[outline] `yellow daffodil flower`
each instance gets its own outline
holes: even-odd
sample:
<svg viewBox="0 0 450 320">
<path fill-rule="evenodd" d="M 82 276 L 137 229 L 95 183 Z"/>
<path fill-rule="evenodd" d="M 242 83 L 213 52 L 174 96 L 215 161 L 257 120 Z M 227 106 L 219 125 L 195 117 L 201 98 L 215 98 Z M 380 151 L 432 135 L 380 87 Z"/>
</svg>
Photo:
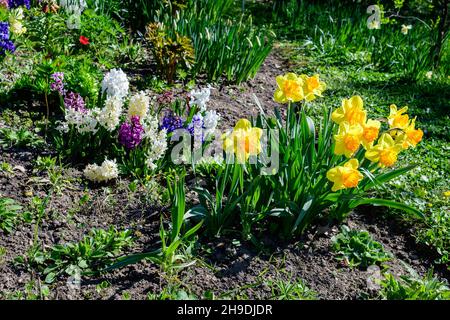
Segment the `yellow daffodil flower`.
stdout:
<svg viewBox="0 0 450 320">
<path fill-rule="evenodd" d="M 335 142 L 335 146 L 334 153 L 337 155 L 344 155 L 348 158 L 352 157 L 359 148 L 361 143 L 363 132 L 363 128 L 360 124 L 351 125 L 347 122 L 340 123 L 338 134 L 334 136 Z"/>
<path fill-rule="evenodd" d="M 444 194 L 445 197 L 450 197 L 450 189 L 449 191 L 445 191 Z"/>
<path fill-rule="evenodd" d="M 402 132 L 400 133 L 398 137 L 399 141 L 401 141 L 403 150 L 404 149 L 406 149 L 410 147 L 414 147 L 422 140 L 423 136 L 423 131 L 420 129 L 415 129 L 415 122 L 416 118 L 412 119 L 410 123 L 406 129 Z"/>
<path fill-rule="evenodd" d="M 303 100 L 305 97 L 303 88 L 304 82 L 302 78 L 293 73 L 288 73 L 282 77 L 281 75 L 276 77 L 276 80 L 278 87 L 274 95 L 274 100 L 279 103 L 297 102 Z"/>
<path fill-rule="evenodd" d="M 381 136 L 377 144 L 365 152 L 365 157 L 376 164 L 378 162 L 381 167 L 390 167 L 394 165 L 397 159 L 399 153 L 402 149 L 402 145 L 395 142 L 393 138 L 389 134 L 385 133 L 381 135 Z"/>
<path fill-rule="evenodd" d="M 363 99 L 359 96 L 354 96 L 349 99 L 344 99 L 342 102 L 342 106 L 334 111 L 332 114 L 332 120 L 338 124 L 340 124 L 345 121 L 352 125 L 358 124 L 362 125 L 365 124 L 367 115 L 366 111 L 363 108 Z"/>
<path fill-rule="evenodd" d="M 358 159 L 351 159 L 342 166 L 338 166 L 331 169 L 327 173 L 327 179 L 334 183 L 332 187 L 332 191 L 335 192 L 342 189 L 353 188 L 357 187 L 358 183 L 363 179 L 363 175 L 357 170 L 359 165 Z"/>
<path fill-rule="evenodd" d="M 258 155 L 261 151 L 261 143 L 260 141 L 263 133 L 262 129 L 256 127 L 252 127 L 250 121 L 246 119 L 240 119 L 236 124 L 232 132 L 227 134 L 223 137 L 224 141 L 224 149 L 226 153 L 235 153 L 238 162 L 242 163 L 246 162 L 251 155 Z"/>
<path fill-rule="evenodd" d="M 391 129 L 395 128 L 402 129 L 402 130 L 406 129 L 409 124 L 409 117 L 406 113 L 408 109 L 407 105 L 399 110 L 398 110 L 396 105 L 392 104 L 390 107 L 390 114 L 388 118 L 388 123 Z M 396 133 L 395 131 L 394 134 Z"/>
<path fill-rule="evenodd" d="M 326 89 L 326 84 L 319 79 L 319 75 L 315 75 L 310 77 L 306 75 L 301 75 L 300 77 L 302 78 L 303 82 L 303 91 L 305 96 L 305 100 L 310 101 L 314 100 L 318 96 L 322 96 L 322 92 Z"/>
<path fill-rule="evenodd" d="M 375 120 L 369 119 L 365 125 L 364 123 L 363 129 L 362 140 L 361 142 L 363 146 L 366 150 L 372 147 L 374 141 L 378 138 L 379 132 L 381 126 L 381 122 L 377 120 Z"/>
<path fill-rule="evenodd" d="M 411 25 L 405 25 L 403 24 L 401 28 L 401 33 L 405 35 L 407 35 L 409 31 L 410 29 L 411 31 L 412 27 Z"/>
</svg>

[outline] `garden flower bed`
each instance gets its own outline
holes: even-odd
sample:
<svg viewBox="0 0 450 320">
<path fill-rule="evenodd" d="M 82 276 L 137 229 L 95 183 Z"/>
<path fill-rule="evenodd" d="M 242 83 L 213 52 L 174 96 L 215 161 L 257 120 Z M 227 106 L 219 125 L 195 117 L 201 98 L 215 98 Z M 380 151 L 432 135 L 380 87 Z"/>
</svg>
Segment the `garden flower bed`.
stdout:
<svg viewBox="0 0 450 320">
<path fill-rule="evenodd" d="M 412 40 L 440 30 L 425 31 L 419 24 L 387 29 L 400 23 L 393 18 L 365 26 L 366 16 L 353 17 L 362 21 L 356 30 L 346 29 L 344 8 L 336 14 L 341 20 L 339 29 L 317 17 L 317 28 L 329 28 L 319 40 L 316 30 L 298 38 L 289 32 L 304 30 L 303 23 L 291 18 L 292 27 L 280 26 L 281 21 L 295 12 L 311 19 L 308 9 L 291 0 L 272 6 L 260 1 L 250 1 L 241 9 L 232 1 L 163 1 L 157 5 L 109 1 L 109 8 L 78 0 L 75 11 L 63 1 L 6 1 L 1 11 L 0 66 L 2 72 L 0 98 L 0 299 L 450 299 L 449 243 L 448 136 L 449 69 L 448 38 L 444 38 L 438 62 L 418 59 L 410 50 Z M 380 53 L 379 43 L 398 43 L 404 52 L 394 52 L 391 66 Z M 378 37 L 380 41 L 365 48 L 355 44 L 341 45 L 352 37 Z M 145 26 L 132 20 L 140 15 L 148 22 Z M 437 48 L 428 42 L 422 50 Z M 129 12 L 119 16 L 121 6 Z M 270 18 L 265 10 L 275 10 Z"/>
</svg>

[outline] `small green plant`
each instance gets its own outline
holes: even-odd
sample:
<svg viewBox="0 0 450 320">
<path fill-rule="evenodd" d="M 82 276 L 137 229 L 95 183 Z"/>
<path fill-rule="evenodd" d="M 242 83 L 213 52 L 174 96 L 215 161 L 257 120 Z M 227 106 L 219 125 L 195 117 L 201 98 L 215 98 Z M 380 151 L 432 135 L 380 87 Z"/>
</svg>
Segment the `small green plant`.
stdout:
<svg viewBox="0 0 450 320">
<path fill-rule="evenodd" d="M 168 83 L 173 83 L 175 79 L 176 71 L 180 69 L 189 70 L 192 66 L 195 60 L 195 53 L 190 39 L 185 36 L 180 36 L 177 32 L 173 38 L 167 35 L 164 29 L 164 25 L 160 23 L 152 23 L 147 26 L 147 39 L 150 43 L 152 52 L 157 63 L 158 70 Z"/>
<path fill-rule="evenodd" d="M 108 230 L 94 229 L 79 242 L 53 246 L 49 251 L 42 252 L 38 252 L 39 259 L 34 261 L 36 267 L 46 276 L 45 281 L 51 284 L 56 278 L 64 273 L 71 276 L 77 276 L 98 271 L 109 265 L 114 258 L 133 243 L 133 241 L 130 230 L 123 231 L 119 231 L 112 227 Z"/>
<path fill-rule="evenodd" d="M 103 281 L 97 285 L 96 286 L 96 292 L 101 295 L 104 291 L 110 287 L 111 287 L 111 283 L 107 281 Z"/>
<path fill-rule="evenodd" d="M 13 174 L 13 169 L 12 165 L 7 162 L 2 162 L 0 165 L 0 172 L 3 172 L 9 174 Z"/>
<path fill-rule="evenodd" d="M 5 255 L 6 257 L 7 249 L 3 247 L 2 247 L 0 247 L 0 265 L 3 264 L 4 260 Z"/>
<path fill-rule="evenodd" d="M 164 227 L 163 217 L 161 217 L 160 230 L 161 247 L 152 251 L 125 256 L 119 259 L 111 266 L 105 270 L 110 270 L 139 262 L 145 258 L 161 266 L 162 270 L 169 271 L 182 268 L 191 264 L 193 262 L 188 260 L 188 254 L 183 254 L 184 249 L 189 249 L 189 244 L 192 238 L 202 225 L 203 221 L 201 221 L 193 227 L 189 228 L 187 222 L 188 216 L 186 211 L 185 178 L 185 172 L 168 175 L 168 190 L 172 200 L 171 211 L 171 227 L 169 230 Z M 184 250 L 188 253 L 189 250 Z"/>
<path fill-rule="evenodd" d="M 21 129 L 16 130 L 9 128 L 0 128 L 0 147 L 6 148 L 19 147 L 17 148 L 25 147 L 29 147 L 33 148 L 38 147 L 44 144 L 43 140 L 35 134 L 28 130 L 24 128 L 19 128 Z"/>
<path fill-rule="evenodd" d="M 333 244 L 332 248 L 336 255 L 338 260 L 343 261 L 351 267 L 355 267 L 359 266 L 364 268 L 374 264 L 379 264 L 390 260 L 391 255 L 385 251 L 381 243 L 373 240 L 370 234 L 366 231 L 351 230 L 346 226 L 342 226 L 341 233 L 332 238 Z"/>
<path fill-rule="evenodd" d="M 240 164 L 222 166 L 218 171 L 216 176 L 214 196 L 208 189 L 201 187 L 196 187 L 194 190 L 198 193 L 200 204 L 194 207 L 188 211 L 188 215 L 200 219 L 204 219 L 207 232 L 212 236 L 219 236 L 226 228 L 231 226 L 231 223 L 234 219 L 238 208 L 239 202 L 244 194 L 242 185 L 244 169 Z"/>
<path fill-rule="evenodd" d="M 381 297 L 388 300 L 450 300 L 450 290 L 447 284 L 434 277 L 431 269 L 422 279 L 416 274 L 409 276 L 401 276 L 398 280 L 391 274 L 385 274 L 385 279 L 381 280 L 382 289 L 380 293 Z"/>
<path fill-rule="evenodd" d="M 302 280 L 288 281 L 280 279 L 276 280 L 267 281 L 266 284 L 270 287 L 271 291 L 271 299 L 280 300 L 312 300 L 316 299 L 316 293 L 312 291 L 304 284 Z"/>
<path fill-rule="evenodd" d="M 33 280 L 26 282 L 23 290 L 19 290 L 12 292 L 0 293 L 0 298 L 8 300 L 43 300 L 49 297 L 50 293 L 50 288 L 46 285 L 42 285 Z"/>
<path fill-rule="evenodd" d="M 131 292 L 130 294 L 128 291 L 124 291 L 122 294 L 122 300 L 131 300 L 132 298 Z"/>
<path fill-rule="evenodd" d="M 7 233 L 11 233 L 21 218 L 20 214 L 22 210 L 22 206 L 18 205 L 13 199 L 7 198 L 0 198 L 0 229 Z"/>
<path fill-rule="evenodd" d="M 227 81 L 240 83 L 254 76 L 270 52 L 275 35 L 271 31 L 257 28 L 253 25 L 251 16 L 239 15 L 232 19 L 230 11 L 234 4 L 233 0 L 200 0 L 196 1 L 189 1 L 186 8 L 174 14 L 161 10 L 155 15 L 156 21 L 164 24 L 167 28 L 166 33 L 173 37 L 177 34 L 188 37 L 192 42 L 195 51 L 196 61 L 190 73 L 195 77 L 201 74 L 206 74 L 208 81 L 217 81 L 224 77 Z"/>
<path fill-rule="evenodd" d="M 34 166 L 33 171 L 37 172 L 40 171 L 48 171 L 56 166 L 57 157 L 47 156 L 38 156 L 36 160 L 34 162 Z"/>
<path fill-rule="evenodd" d="M 191 294 L 182 289 L 179 288 L 179 286 L 168 286 L 163 288 L 161 292 L 157 293 L 148 292 L 147 296 L 147 300 L 196 300 L 199 298 L 193 294 Z"/>
</svg>

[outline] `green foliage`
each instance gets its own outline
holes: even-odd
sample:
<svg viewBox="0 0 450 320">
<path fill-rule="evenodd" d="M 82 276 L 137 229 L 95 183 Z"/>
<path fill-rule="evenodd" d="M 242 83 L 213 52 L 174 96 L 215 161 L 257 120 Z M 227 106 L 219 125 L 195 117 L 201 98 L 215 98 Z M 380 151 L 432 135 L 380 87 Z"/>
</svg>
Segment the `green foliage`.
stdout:
<svg viewBox="0 0 450 320">
<path fill-rule="evenodd" d="M 369 29 L 366 24 L 370 15 L 366 11 L 369 6 L 375 3 L 360 4 L 350 3 L 346 6 L 336 2 L 313 3 L 309 1 L 301 1 L 289 0 L 277 2 L 274 7 L 272 20 L 277 24 L 277 32 L 289 38 L 304 39 L 303 45 L 306 50 L 314 52 L 315 56 L 330 63 L 354 62 L 362 65 L 374 65 L 380 70 L 402 73 L 413 79 L 419 79 L 428 71 L 434 68 L 434 51 L 439 50 L 438 59 L 443 60 L 445 56 L 446 38 L 439 40 L 440 28 L 438 24 L 440 11 L 430 12 L 425 16 L 413 8 L 407 8 L 408 13 L 399 13 L 399 9 L 402 5 L 402 1 L 396 1 L 395 7 L 389 8 L 380 6 L 381 10 L 385 9 L 387 12 L 379 12 L 382 23 L 380 29 Z M 401 32 L 402 25 L 411 25 L 412 27 L 406 35 Z M 447 72 L 445 64 L 441 63 L 443 75 Z M 437 42 L 441 43 L 437 49 Z"/>
<path fill-rule="evenodd" d="M 438 280 L 437 278 L 433 276 L 433 272 L 431 271 L 426 274 L 424 278 L 419 278 L 417 275 L 413 276 L 401 276 L 398 280 L 391 274 L 387 273 L 381 283 L 382 288 L 381 293 L 381 297 L 388 300 L 450 300 L 450 290 L 447 284 Z"/>
<path fill-rule="evenodd" d="M 427 216 L 427 220 L 426 227 L 418 230 L 418 240 L 423 243 L 427 245 L 435 248 L 440 257 L 437 262 L 442 263 L 450 263 L 450 212 L 447 207 L 443 207 L 432 211 L 431 214 Z"/>
<path fill-rule="evenodd" d="M 168 286 L 170 287 L 164 287 L 161 292 L 157 293 L 148 292 L 147 296 L 147 300 L 195 300 L 199 299 L 195 295 L 187 293 L 186 291 L 179 288 L 172 286 Z"/>
<path fill-rule="evenodd" d="M 199 187 L 193 189 L 198 193 L 200 204 L 190 209 L 187 213 L 188 217 L 194 217 L 200 220 L 205 220 L 205 226 L 209 235 L 214 236 L 219 236 L 227 228 L 231 227 L 236 219 L 236 214 L 240 208 L 238 207 L 243 195 L 243 176 L 244 172 L 241 164 L 231 164 L 220 167 L 217 173 L 216 178 L 214 191 L 212 194 L 207 188 Z"/>
<path fill-rule="evenodd" d="M 44 141 L 38 136 L 25 128 L 20 128 L 17 130 L 9 128 L 0 128 L 0 147 L 5 148 L 5 149 L 14 147 L 19 148 L 27 147 L 32 148 L 36 148 L 43 145 Z"/>
<path fill-rule="evenodd" d="M 161 217 L 160 231 L 161 247 L 149 252 L 134 254 L 120 258 L 111 266 L 105 270 L 110 270 L 136 263 L 142 260 L 147 259 L 161 266 L 164 271 L 169 271 L 179 269 L 187 266 L 191 263 L 188 259 L 188 254 L 182 254 L 183 249 L 189 249 L 188 244 L 195 235 L 202 225 L 203 220 L 194 226 L 189 228 L 187 222 L 188 216 L 186 212 L 185 177 L 185 172 L 178 173 L 174 172 L 167 177 L 169 194 L 172 200 L 171 211 L 171 227 L 168 231 L 164 226 L 163 217 Z"/>
<path fill-rule="evenodd" d="M 7 300 L 43 300 L 48 298 L 51 292 L 49 287 L 46 285 L 42 285 L 35 280 L 31 280 L 26 283 L 23 289 L 12 292 L 0 292 L 0 298 Z"/>
<path fill-rule="evenodd" d="M 202 0 L 198 1 L 190 1 L 186 9 L 179 11 L 175 14 L 160 11 L 156 17 L 156 21 L 163 23 L 166 27 L 167 33 L 174 37 L 178 34 L 186 36 L 191 40 L 195 51 L 196 61 L 191 71 L 192 76 L 195 77 L 203 73 L 207 74 L 208 81 L 217 81 L 222 77 L 229 81 L 239 83 L 254 76 L 271 50 L 272 46 L 273 35 L 265 30 L 258 30 L 252 25 L 251 18 L 242 16 L 238 19 L 228 19 L 226 14 L 233 2 L 229 0 L 217 1 Z"/>
<path fill-rule="evenodd" d="M 151 19 L 155 15 L 156 11 L 166 8 L 173 2 L 169 0 L 158 1 L 140 0 L 87 0 L 88 7 L 93 9 L 98 15 L 106 15 L 118 19 L 123 24 L 135 30 L 144 30 L 146 25 Z M 180 7 L 173 7 L 180 9 Z M 177 1 L 181 3 L 182 1 Z"/>
<path fill-rule="evenodd" d="M 91 273 L 102 269 L 109 265 L 115 258 L 119 254 L 126 248 L 132 245 L 133 241 L 130 230 L 119 231 L 112 227 L 107 230 L 97 229 L 93 230 L 79 242 L 75 243 L 69 243 L 62 245 L 55 245 L 47 251 L 43 251 L 37 250 L 33 255 L 35 260 L 29 261 L 34 265 L 46 276 L 45 281 L 50 284 L 59 276 L 66 274 L 72 276 L 79 276 L 83 274 Z"/>
<path fill-rule="evenodd" d="M 97 84 L 103 76 L 102 68 L 111 69 L 119 63 L 124 64 L 139 57 L 140 47 L 125 31 L 118 22 L 107 16 L 98 15 L 92 10 L 84 10 L 81 17 L 81 24 L 79 29 L 71 29 L 67 27 L 68 13 L 61 10 L 56 13 L 45 13 L 39 8 L 33 8 L 27 12 L 24 22 L 27 31 L 17 42 L 17 53 L 0 66 L 5 77 L 0 80 L 6 87 L 6 92 L 10 89 L 17 91 L 24 90 L 49 95 L 49 78 L 52 73 L 59 72 L 65 72 L 66 90 L 77 92 L 87 99 L 88 106 L 95 103 L 99 93 Z M 89 38 L 89 45 L 80 44 L 79 39 L 81 35 Z M 44 102 L 51 105 L 56 104 L 57 97 L 49 97 L 49 101 Z"/>
<path fill-rule="evenodd" d="M 117 139 L 108 131 L 101 126 L 98 131 L 94 134 L 91 132 L 85 132 L 81 133 L 77 132 L 76 128 L 70 128 L 69 134 L 62 133 L 56 129 L 52 132 L 52 136 L 54 145 L 59 154 L 60 158 L 66 161 L 69 160 L 72 162 L 80 162 L 84 163 L 89 162 L 101 163 L 108 156 L 108 152 L 120 152 L 118 149 Z"/>
<path fill-rule="evenodd" d="M 365 268 L 374 264 L 379 264 L 390 260 L 391 255 L 385 251 L 381 243 L 374 240 L 367 231 L 350 230 L 347 226 L 343 226 L 340 233 L 332 239 L 333 243 L 332 249 L 336 254 L 337 259 L 341 261 L 343 260 L 351 267 L 356 267 L 356 266 Z"/>
<path fill-rule="evenodd" d="M 389 182 L 372 189 L 373 196 L 401 202 L 420 211 L 425 215 L 425 219 L 419 222 L 413 215 L 403 214 L 398 210 L 389 210 L 393 219 L 405 219 L 416 227 L 413 233 L 419 242 L 432 247 L 440 256 L 438 260 L 443 263 L 448 262 L 450 247 L 448 235 L 450 197 L 445 197 L 445 192 L 449 190 L 447 177 L 450 173 L 448 164 L 449 152 L 449 128 L 448 102 L 450 98 L 449 79 L 438 74 L 433 74 L 432 80 L 423 76 L 419 81 L 412 81 L 397 73 L 381 72 L 374 65 L 359 64 L 354 60 L 343 60 L 338 56 L 326 60 L 317 57 L 314 53 L 295 45 L 285 43 L 280 46 L 284 56 L 288 56 L 294 65 L 293 71 L 319 73 L 327 83 L 327 92 L 321 100 L 317 99 L 311 110 L 311 117 L 315 120 L 322 119 L 322 108 L 339 105 L 341 97 L 357 94 L 362 96 L 368 112 L 379 118 L 385 116 L 390 104 L 396 101 L 402 106 L 407 105 L 411 114 L 417 115 L 417 127 L 423 129 L 425 133 L 423 140 L 420 144 L 399 155 L 398 166 L 411 167 L 411 170 L 393 179 Z"/>
<path fill-rule="evenodd" d="M 150 23 L 146 29 L 146 38 L 150 43 L 153 56 L 155 57 L 159 73 L 164 77 L 169 84 L 174 83 L 176 71 L 181 69 L 187 71 L 191 68 L 195 60 L 195 53 L 191 41 L 188 37 L 182 36 L 175 32 L 174 38 L 167 35 L 164 29 L 164 25 L 156 23 Z"/>
<path fill-rule="evenodd" d="M 0 198 L 0 229 L 6 233 L 11 233 L 15 227 L 21 219 L 22 206 L 18 205 L 13 199 L 5 198 Z"/>
<path fill-rule="evenodd" d="M 34 162 L 34 167 L 33 171 L 37 172 L 42 171 L 48 171 L 52 169 L 56 166 L 57 158 L 50 156 L 38 156 L 36 160 Z"/>
<path fill-rule="evenodd" d="M 449 191 L 447 177 L 450 173 L 448 164 L 449 150 L 447 147 L 446 136 L 441 130 L 445 130 L 445 125 L 436 124 L 435 129 L 430 116 L 430 121 L 426 118 L 422 120 L 428 129 L 433 132 L 432 137 L 426 140 L 424 144 L 416 147 L 411 153 L 404 156 L 402 161 L 407 162 L 418 162 L 418 167 L 402 177 L 398 177 L 391 182 L 384 191 L 379 191 L 383 196 L 398 200 L 402 199 L 406 203 L 419 209 L 425 214 L 425 219 L 423 224 L 419 225 L 415 233 L 418 241 L 434 249 L 439 256 L 436 262 L 444 264 L 450 262 L 450 197 L 446 196 L 444 192 Z M 445 117 L 439 121 L 445 122 Z"/>
<path fill-rule="evenodd" d="M 304 284 L 302 280 L 287 281 L 281 279 L 268 281 L 266 283 L 271 290 L 271 299 L 278 300 L 313 300 L 317 299 L 316 293 L 311 290 Z"/>
</svg>

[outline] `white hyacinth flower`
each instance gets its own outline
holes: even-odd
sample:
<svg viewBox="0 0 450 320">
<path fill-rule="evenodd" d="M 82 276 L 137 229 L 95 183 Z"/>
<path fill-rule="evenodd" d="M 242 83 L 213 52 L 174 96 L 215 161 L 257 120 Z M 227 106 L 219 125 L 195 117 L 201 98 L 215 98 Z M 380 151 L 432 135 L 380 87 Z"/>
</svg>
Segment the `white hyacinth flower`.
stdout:
<svg viewBox="0 0 450 320">
<path fill-rule="evenodd" d="M 88 180 L 96 182 L 103 182 L 118 178 L 119 172 L 118 168 L 116 160 L 111 160 L 105 159 L 105 160 L 100 167 L 96 164 L 89 164 L 83 171 L 84 175 Z"/>
<path fill-rule="evenodd" d="M 74 125 L 79 133 L 86 133 L 88 132 L 95 133 L 98 131 L 97 124 L 98 124 L 97 117 L 99 110 L 97 109 L 88 110 L 83 112 L 68 108 L 65 111 L 65 120 L 67 125 Z M 61 127 L 64 128 L 64 126 Z"/>
<path fill-rule="evenodd" d="M 122 113 L 123 105 L 123 101 L 116 96 L 107 98 L 105 103 L 105 107 L 100 111 L 98 117 L 98 121 L 100 124 L 102 126 L 110 132 L 115 130 L 120 123 L 120 117 Z"/>
<path fill-rule="evenodd" d="M 220 122 L 221 115 L 214 110 L 210 110 L 205 113 L 205 114 L 203 118 L 203 123 L 205 130 L 205 137 L 206 139 L 213 135 L 217 127 L 219 120 Z"/>
<path fill-rule="evenodd" d="M 191 99 L 189 103 L 191 107 L 192 106 L 196 105 L 200 110 L 202 112 L 206 111 L 207 107 L 206 105 L 209 101 L 210 100 L 211 88 L 209 85 L 208 87 L 198 90 L 191 90 L 190 95 Z"/>
<path fill-rule="evenodd" d="M 210 110 L 206 112 L 203 118 L 204 125 L 206 129 L 209 129 L 216 128 L 221 117 L 221 115 L 214 110 Z"/>
<path fill-rule="evenodd" d="M 147 116 L 143 122 L 144 132 L 144 138 L 150 138 L 148 149 L 146 153 L 146 164 L 151 170 L 155 170 L 157 167 L 156 163 L 159 159 L 163 158 L 168 148 L 167 138 L 167 134 L 166 130 L 158 130 L 159 125 L 158 118 L 151 116 Z"/>
<path fill-rule="evenodd" d="M 141 91 L 130 98 L 128 113 L 129 119 L 133 116 L 139 116 L 141 120 L 142 119 L 145 118 L 149 109 L 150 99 L 145 93 L 146 92 Z"/>
<path fill-rule="evenodd" d="M 108 97 L 116 96 L 120 99 L 124 98 L 128 94 L 129 90 L 129 82 L 127 77 L 125 73 L 120 69 L 113 69 L 106 74 L 102 82 L 102 94 L 106 93 Z"/>
</svg>

